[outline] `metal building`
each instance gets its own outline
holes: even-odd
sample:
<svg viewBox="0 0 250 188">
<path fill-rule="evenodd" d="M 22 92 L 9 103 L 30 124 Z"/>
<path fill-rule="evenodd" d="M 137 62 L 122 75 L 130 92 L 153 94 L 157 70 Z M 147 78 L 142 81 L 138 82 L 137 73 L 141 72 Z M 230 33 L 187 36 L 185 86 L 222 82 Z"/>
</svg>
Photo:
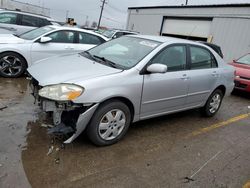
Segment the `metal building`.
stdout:
<svg viewBox="0 0 250 188">
<path fill-rule="evenodd" d="M 223 5 L 214 5 L 170 6 L 135 7 L 129 7 L 128 12 L 127 29 L 131 30 L 138 31 L 142 34 L 146 34 L 170 36 L 195 40 L 201 40 L 211 42 L 217 44 L 221 47 L 224 54 L 224 59 L 228 62 L 235 58 L 250 52 L 250 4 L 225 4 Z"/>
<path fill-rule="evenodd" d="M 22 11 L 36 14 L 46 16 L 50 16 L 50 9 L 48 8 L 43 7 L 35 5 L 29 4 L 30 3 L 25 3 L 15 0 L 0 0 L 0 8 L 11 10 L 18 10 Z"/>
</svg>

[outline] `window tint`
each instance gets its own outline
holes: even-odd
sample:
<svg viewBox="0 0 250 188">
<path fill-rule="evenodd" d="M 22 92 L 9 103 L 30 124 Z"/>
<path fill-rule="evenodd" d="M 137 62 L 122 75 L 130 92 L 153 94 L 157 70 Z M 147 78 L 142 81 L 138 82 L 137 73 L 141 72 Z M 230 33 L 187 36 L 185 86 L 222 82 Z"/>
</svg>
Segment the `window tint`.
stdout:
<svg viewBox="0 0 250 188">
<path fill-rule="evenodd" d="M 26 15 L 22 15 L 21 25 L 35 27 L 39 27 L 40 25 L 40 18 L 35 17 Z"/>
<path fill-rule="evenodd" d="M 17 14 L 11 13 L 4 13 L 0 14 L 0 23 L 11 24 L 16 24 L 17 18 Z"/>
<path fill-rule="evenodd" d="M 98 45 L 104 42 L 104 40 L 97 36 L 90 34 L 81 32 L 80 34 L 79 32 L 79 43 L 84 44 L 89 44 Z"/>
<path fill-rule="evenodd" d="M 155 63 L 164 64 L 168 66 L 168 72 L 175 71 L 184 70 L 186 67 L 186 47 L 181 45 L 177 45 L 179 46 L 174 46 L 168 47 L 155 56 L 151 62 L 151 64 Z"/>
<path fill-rule="evenodd" d="M 50 22 L 46 19 L 40 19 L 40 27 L 47 26 L 48 25 L 52 25 L 51 22 Z"/>
<path fill-rule="evenodd" d="M 191 56 L 191 69 L 203 69 L 217 67 L 217 63 L 215 59 L 209 51 L 203 48 L 191 46 L 190 48 Z"/>
<path fill-rule="evenodd" d="M 124 32 L 123 35 L 135 35 L 135 33 L 132 33 Z"/>
<path fill-rule="evenodd" d="M 51 38 L 52 38 L 52 41 L 50 42 L 59 43 L 73 43 L 74 41 L 74 32 L 72 31 L 58 31 L 53 33 L 52 33 L 48 35 L 47 36 Z"/>
<path fill-rule="evenodd" d="M 114 36 L 114 38 L 118 38 L 122 36 L 123 36 L 123 32 L 117 32 Z"/>
</svg>

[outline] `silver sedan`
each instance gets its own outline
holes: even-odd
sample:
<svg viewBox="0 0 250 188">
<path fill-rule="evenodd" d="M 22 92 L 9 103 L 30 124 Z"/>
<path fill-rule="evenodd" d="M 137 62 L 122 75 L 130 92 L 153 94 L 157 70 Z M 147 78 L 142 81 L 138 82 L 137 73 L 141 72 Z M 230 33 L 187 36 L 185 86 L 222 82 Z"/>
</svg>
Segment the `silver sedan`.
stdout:
<svg viewBox="0 0 250 188">
<path fill-rule="evenodd" d="M 41 108 L 46 112 L 53 112 L 53 120 L 55 127 L 50 130 L 50 133 L 65 134 L 69 136 L 65 143 L 70 143 L 85 130 L 89 138 L 94 144 L 102 146 L 116 143 L 125 135 L 131 123 L 150 118 L 195 108 L 200 108 L 203 114 L 210 117 L 216 114 L 220 107 L 223 97 L 231 92 L 234 86 L 234 70 L 232 66 L 226 64 L 217 53 L 210 48 L 202 44 L 180 39 L 165 37 L 136 35 L 138 36 L 127 36 L 116 39 L 79 54 L 51 58 L 31 66 L 28 70 L 32 78 L 31 83 L 34 92 L 34 96 L 40 101 Z"/>
</svg>

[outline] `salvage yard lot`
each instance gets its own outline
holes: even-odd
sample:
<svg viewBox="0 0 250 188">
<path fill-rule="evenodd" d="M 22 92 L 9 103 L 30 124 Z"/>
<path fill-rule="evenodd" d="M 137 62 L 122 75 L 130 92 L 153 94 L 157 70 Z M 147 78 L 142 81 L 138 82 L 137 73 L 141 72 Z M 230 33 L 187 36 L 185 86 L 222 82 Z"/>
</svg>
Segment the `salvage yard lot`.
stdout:
<svg viewBox="0 0 250 188">
<path fill-rule="evenodd" d="M 132 125 L 124 139 L 115 145 L 104 147 L 97 147 L 93 145 L 83 136 L 71 144 L 62 147 L 60 141 L 50 138 L 46 132 L 46 128 L 41 126 L 44 118 L 37 106 L 33 104 L 33 98 L 30 93 L 26 78 L 12 79 L 6 79 L 0 78 L 0 128 L 0 187 L 11 187 L 16 184 L 26 188 L 29 184 L 33 187 L 241 187 L 250 180 L 250 165 L 249 161 L 250 151 L 250 102 L 248 94 L 237 92 L 224 100 L 221 109 L 213 118 L 202 118 L 198 110 L 193 110 L 140 122 Z"/>
</svg>

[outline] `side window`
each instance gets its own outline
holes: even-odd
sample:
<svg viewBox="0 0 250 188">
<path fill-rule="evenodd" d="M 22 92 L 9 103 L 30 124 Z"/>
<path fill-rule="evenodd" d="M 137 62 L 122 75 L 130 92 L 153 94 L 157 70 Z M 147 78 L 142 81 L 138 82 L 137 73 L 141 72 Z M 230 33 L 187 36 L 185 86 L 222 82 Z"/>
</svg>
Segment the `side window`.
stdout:
<svg viewBox="0 0 250 188">
<path fill-rule="evenodd" d="M 79 43 L 82 44 L 89 44 L 98 45 L 104 42 L 104 40 L 97 36 L 91 34 L 80 32 L 79 35 Z"/>
<path fill-rule="evenodd" d="M 136 35 L 133 33 L 123 32 L 125 33 L 122 35 Z"/>
<path fill-rule="evenodd" d="M 186 68 L 186 47 L 183 45 L 175 45 L 177 46 L 173 46 L 165 48 L 165 49 L 158 54 L 151 60 L 151 64 L 156 63 L 163 64 L 167 65 L 168 69 L 168 72 L 175 71 L 185 70 Z"/>
<path fill-rule="evenodd" d="M 40 26 L 40 19 L 36 17 L 27 15 L 22 15 L 21 25 L 25 26 L 38 27 Z"/>
<path fill-rule="evenodd" d="M 122 36 L 123 36 L 123 32 L 117 32 L 114 36 L 114 38 L 118 38 Z"/>
<path fill-rule="evenodd" d="M 204 69 L 217 67 L 217 63 L 215 59 L 209 51 L 203 48 L 191 46 L 190 48 L 191 58 L 191 69 Z"/>
<path fill-rule="evenodd" d="M 57 31 L 52 33 L 46 36 L 52 38 L 52 41 L 50 42 L 59 43 L 74 43 L 74 32 L 72 31 L 67 31 L 65 30 L 61 31 Z"/>
<path fill-rule="evenodd" d="M 48 25 L 52 25 L 51 24 L 48 20 L 41 18 L 40 21 L 39 26 L 40 24 L 40 28 L 41 27 Z"/>
<path fill-rule="evenodd" d="M 16 24 L 17 20 L 17 14 L 13 13 L 1 13 L 0 16 L 0 23 L 11 24 Z"/>
</svg>

